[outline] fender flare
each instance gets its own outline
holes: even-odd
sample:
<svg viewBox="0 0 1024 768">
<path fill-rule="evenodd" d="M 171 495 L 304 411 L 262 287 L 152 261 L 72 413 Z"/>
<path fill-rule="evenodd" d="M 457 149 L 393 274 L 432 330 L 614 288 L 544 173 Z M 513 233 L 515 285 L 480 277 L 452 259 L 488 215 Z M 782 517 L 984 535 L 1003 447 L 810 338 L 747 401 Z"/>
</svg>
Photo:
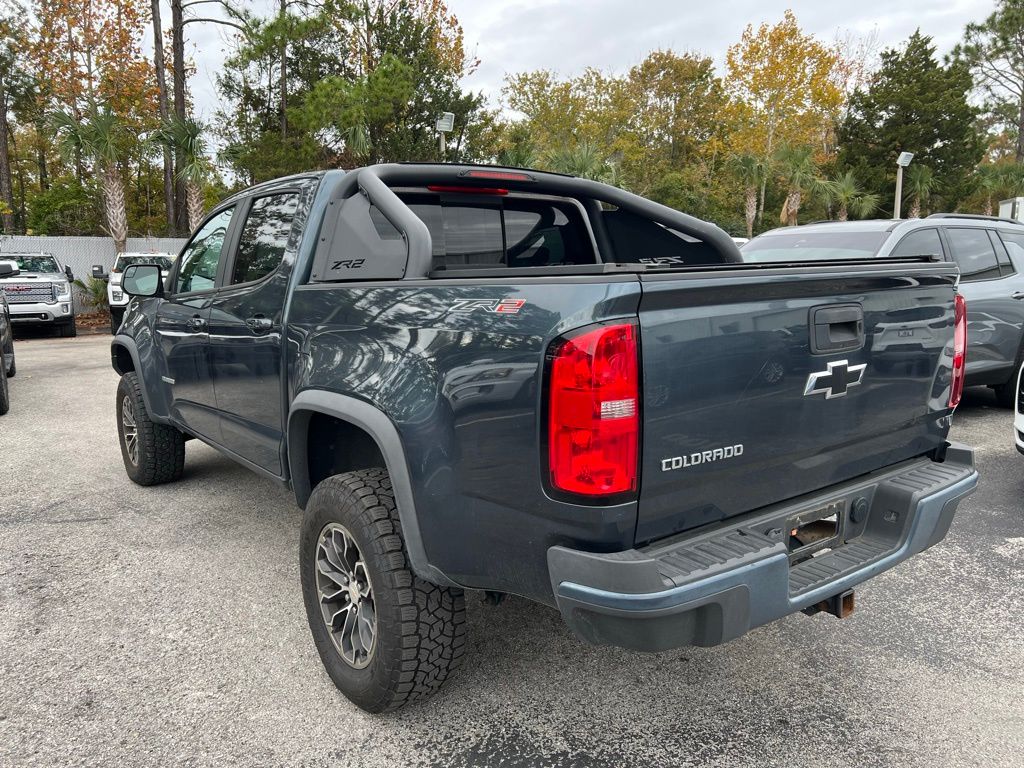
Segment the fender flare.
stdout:
<svg viewBox="0 0 1024 768">
<path fill-rule="evenodd" d="M 120 376 L 124 373 L 117 368 L 117 348 L 121 347 L 127 351 L 132 360 L 135 373 L 139 376 L 144 403 L 150 419 L 158 423 L 169 423 L 167 415 L 159 413 L 154 409 L 149 390 L 142 374 L 143 369 L 137 345 L 133 337 L 121 334 L 117 334 L 111 342 L 111 361 L 112 367 Z"/>
<path fill-rule="evenodd" d="M 428 561 L 413 497 L 412 485 L 403 445 L 397 429 L 389 417 L 373 405 L 357 398 L 323 390 L 304 390 L 295 397 L 289 410 L 287 431 L 288 463 L 293 489 L 299 506 L 304 509 L 313 490 L 310 486 L 306 434 L 310 418 L 317 412 L 349 423 L 363 430 L 375 441 L 384 459 L 391 480 L 406 548 L 412 569 L 419 577 L 441 586 L 460 587 Z"/>
</svg>

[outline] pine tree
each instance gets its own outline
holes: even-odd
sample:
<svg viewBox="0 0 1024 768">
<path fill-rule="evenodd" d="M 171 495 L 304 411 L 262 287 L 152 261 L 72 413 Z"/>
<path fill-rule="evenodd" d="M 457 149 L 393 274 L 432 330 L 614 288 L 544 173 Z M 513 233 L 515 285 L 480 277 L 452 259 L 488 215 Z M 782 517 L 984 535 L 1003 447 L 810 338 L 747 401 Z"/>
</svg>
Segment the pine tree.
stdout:
<svg viewBox="0 0 1024 768">
<path fill-rule="evenodd" d="M 903 48 L 886 50 L 881 56 L 881 66 L 871 79 L 867 88 L 855 92 L 851 98 L 849 113 L 839 130 L 840 167 L 854 171 L 867 190 L 883 193 L 883 208 L 892 207 L 897 156 L 902 150 L 915 153 L 914 163 L 929 165 L 934 175 L 933 201 L 951 211 L 971 190 L 971 174 L 983 154 L 983 141 L 976 129 L 977 108 L 967 102 L 973 81 L 967 66 L 958 60 L 944 66 L 937 61 L 931 39 L 918 31 L 913 34 Z"/>
</svg>

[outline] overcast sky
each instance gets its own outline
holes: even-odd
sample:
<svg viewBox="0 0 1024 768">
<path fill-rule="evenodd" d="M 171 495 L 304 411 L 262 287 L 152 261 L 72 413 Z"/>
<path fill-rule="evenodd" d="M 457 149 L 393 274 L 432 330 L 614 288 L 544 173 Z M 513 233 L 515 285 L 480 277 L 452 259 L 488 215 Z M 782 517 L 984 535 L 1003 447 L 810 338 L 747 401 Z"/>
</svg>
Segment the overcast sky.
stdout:
<svg viewBox="0 0 1024 768">
<path fill-rule="evenodd" d="M 467 49 L 481 60 L 480 68 L 464 83 L 471 90 L 485 92 L 496 106 L 504 74 L 546 68 L 571 76 L 589 65 L 622 73 L 654 49 L 696 51 L 712 56 L 721 67 L 728 46 L 738 40 L 747 23 L 778 22 L 786 8 L 793 9 L 802 28 L 829 42 L 845 31 L 866 35 L 875 30 L 883 48 L 904 41 L 916 28 L 933 37 L 940 53 L 948 51 L 959 39 L 966 22 L 983 19 L 994 9 L 994 0 L 861 0 L 839 3 L 832 0 L 721 0 L 709 2 L 686 0 L 449 0 L 449 9 L 456 14 L 464 27 Z M 198 67 L 190 86 L 202 119 L 211 120 L 218 104 L 214 75 L 228 48 L 225 29 L 207 24 L 192 24 L 186 27 L 191 55 Z M 253 8 L 277 4 L 262 0 L 245 4 Z"/>
</svg>

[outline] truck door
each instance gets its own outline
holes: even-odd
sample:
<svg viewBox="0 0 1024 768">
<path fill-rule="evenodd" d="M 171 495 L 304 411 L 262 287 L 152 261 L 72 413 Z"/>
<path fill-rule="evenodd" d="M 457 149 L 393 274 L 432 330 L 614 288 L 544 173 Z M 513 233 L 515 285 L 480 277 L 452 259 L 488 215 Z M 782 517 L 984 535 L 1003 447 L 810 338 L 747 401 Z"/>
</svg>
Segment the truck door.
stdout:
<svg viewBox="0 0 1024 768">
<path fill-rule="evenodd" d="M 212 374 L 208 354 L 208 330 L 209 306 L 215 290 L 226 242 L 230 242 L 235 206 L 216 212 L 200 227 L 183 251 L 167 297 L 159 306 L 154 324 L 164 368 L 160 385 L 166 388 L 171 416 L 196 433 L 219 443 L 220 436 Z"/>
<path fill-rule="evenodd" d="M 277 190 L 251 198 L 241 211 L 238 241 L 226 268 L 224 285 L 211 300 L 209 324 L 211 361 L 220 419 L 221 443 L 234 453 L 276 476 L 284 476 L 281 449 L 284 428 L 282 362 L 282 318 L 290 265 L 298 239 L 297 228 L 293 226 L 302 190 L 293 187 Z"/>
</svg>

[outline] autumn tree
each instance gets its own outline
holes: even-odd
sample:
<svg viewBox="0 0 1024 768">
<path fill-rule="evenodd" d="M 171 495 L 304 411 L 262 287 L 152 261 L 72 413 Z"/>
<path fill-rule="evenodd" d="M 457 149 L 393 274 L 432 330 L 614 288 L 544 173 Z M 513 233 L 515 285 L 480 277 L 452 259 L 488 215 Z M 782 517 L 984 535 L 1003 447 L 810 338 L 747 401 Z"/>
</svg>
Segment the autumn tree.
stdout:
<svg viewBox="0 0 1024 768">
<path fill-rule="evenodd" d="M 827 45 L 801 30 L 794 14 L 787 10 L 782 20 L 775 25 L 763 24 L 756 28 L 749 24 L 739 41 L 727 51 L 725 86 L 732 99 L 739 128 L 731 138 L 734 150 L 769 159 L 779 146 L 811 146 L 821 162 L 835 153 L 834 125 L 845 100 L 841 85 L 846 74 L 837 47 Z M 759 216 L 764 206 L 764 182 L 762 182 Z"/>
</svg>

